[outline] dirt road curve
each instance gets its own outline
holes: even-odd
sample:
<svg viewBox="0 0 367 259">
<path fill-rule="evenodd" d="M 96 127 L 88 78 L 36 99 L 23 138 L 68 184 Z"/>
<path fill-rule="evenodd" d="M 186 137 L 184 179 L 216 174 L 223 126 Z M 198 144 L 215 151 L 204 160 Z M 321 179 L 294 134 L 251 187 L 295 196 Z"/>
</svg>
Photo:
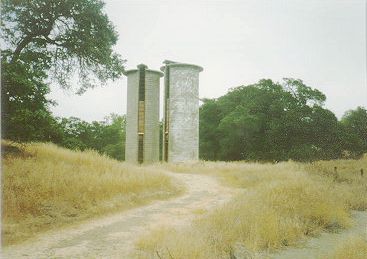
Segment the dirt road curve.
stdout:
<svg viewBox="0 0 367 259">
<path fill-rule="evenodd" d="M 208 176 L 188 174 L 171 174 L 176 178 L 187 186 L 187 192 L 181 197 L 165 201 L 161 201 L 155 202 L 150 205 L 134 209 L 110 216 L 91 221 L 73 228 L 69 228 L 42 235 L 36 239 L 24 244 L 8 247 L 3 250 L 2 258 L 13 259 L 20 258 L 127 258 L 127 256 L 134 248 L 134 242 L 142 235 L 146 233 L 151 229 L 161 225 L 170 226 L 179 226 L 187 224 L 195 217 L 195 210 L 202 209 L 210 209 L 229 200 L 233 196 L 233 191 L 220 185 L 214 178 Z"/>
</svg>

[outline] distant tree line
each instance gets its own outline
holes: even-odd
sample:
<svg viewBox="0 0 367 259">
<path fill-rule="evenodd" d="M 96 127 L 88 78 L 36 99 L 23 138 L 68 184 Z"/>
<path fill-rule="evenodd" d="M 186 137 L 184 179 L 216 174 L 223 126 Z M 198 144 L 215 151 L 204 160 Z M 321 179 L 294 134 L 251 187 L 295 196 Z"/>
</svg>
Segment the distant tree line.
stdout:
<svg viewBox="0 0 367 259">
<path fill-rule="evenodd" d="M 126 121 L 124 115 L 111 114 L 102 121 L 94 121 L 90 123 L 75 117 L 64 118 L 52 117 L 51 113 L 47 110 L 46 110 L 49 115 L 48 120 L 43 124 L 38 126 L 33 123 L 29 123 L 29 127 L 25 128 L 20 128 L 15 125 L 7 131 L 2 131 L 2 138 L 19 142 L 29 142 L 33 141 L 42 142 L 51 142 L 69 149 L 83 151 L 88 149 L 92 149 L 117 160 L 124 160 L 125 154 L 125 133 Z"/>
<path fill-rule="evenodd" d="M 125 156 L 125 127 L 126 125 L 125 116 L 111 114 L 110 116 L 106 117 L 104 121 L 97 122 L 96 120 L 90 123 L 74 117 L 58 119 L 61 138 L 55 143 L 67 148 L 80 150 L 93 149 L 112 158 L 119 160 L 124 160 Z"/>
<path fill-rule="evenodd" d="M 301 161 L 307 161 L 321 159 L 352 158 L 367 152 L 367 110 L 362 107 L 347 112 L 339 122 L 336 117 L 331 111 L 323 108 L 326 98 L 323 93 L 306 85 L 300 80 L 285 78 L 282 84 L 276 83 L 271 80 L 261 80 L 255 84 L 233 88 L 225 95 L 216 99 L 206 99 L 200 109 L 200 158 L 206 160 L 223 160 L 227 161 L 238 160 L 279 161 L 291 159 Z"/>
</svg>

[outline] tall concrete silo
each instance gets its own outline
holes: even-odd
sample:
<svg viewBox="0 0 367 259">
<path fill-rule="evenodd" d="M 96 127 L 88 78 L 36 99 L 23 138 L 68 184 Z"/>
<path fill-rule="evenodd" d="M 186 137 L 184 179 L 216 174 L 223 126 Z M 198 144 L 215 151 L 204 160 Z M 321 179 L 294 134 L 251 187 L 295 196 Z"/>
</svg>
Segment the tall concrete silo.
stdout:
<svg viewBox="0 0 367 259">
<path fill-rule="evenodd" d="M 159 93 L 160 79 L 163 75 L 163 72 L 148 69 L 146 65 L 142 64 L 137 66 L 138 69 L 129 70 L 124 73 L 127 78 L 127 105 L 126 128 L 125 159 L 127 162 L 136 163 L 147 163 L 159 161 L 159 134 L 160 130 L 159 121 Z"/>
<path fill-rule="evenodd" d="M 203 69 L 202 67 L 195 65 L 168 61 L 164 61 L 165 66 L 160 69 L 165 73 L 164 108 L 164 121 L 163 144 L 163 160 L 169 162 L 178 162 L 198 160 L 199 156 L 199 74 Z"/>
</svg>

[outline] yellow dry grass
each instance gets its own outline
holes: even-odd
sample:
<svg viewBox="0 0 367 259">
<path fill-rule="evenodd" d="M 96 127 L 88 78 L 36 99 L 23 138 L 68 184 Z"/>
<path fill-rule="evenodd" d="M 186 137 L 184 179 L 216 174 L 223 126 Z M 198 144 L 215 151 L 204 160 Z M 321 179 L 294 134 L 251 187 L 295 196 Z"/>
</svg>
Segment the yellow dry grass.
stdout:
<svg viewBox="0 0 367 259">
<path fill-rule="evenodd" d="M 315 235 L 324 230 L 329 231 L 345 228 L 351 225 L 350 209 L 356 209 L 363 210 L 367 208 L 367 176 L 361 177 L 359 168 L 367 168 L 367 156 L 359 160 L 318 162 L 307 164 L 287 162 L 277 164 L 205 162 L 186 164 L 170 164 L 163 166 L 169 171 L 212 174 L 220 178 L 225 184 L 243 189 L 242 193 L 227 204 L 198 218 L 191 227 L 179 230 L 171 229 L 161 229 L 153 232 L 137 241 L 137 249 L 141 251 L 136 257 L 147 258 L 158 253 L 161 258 L 229 258 L 233 250 L 242 251 L 243 258 L 254 258 L 261 253 L 267 253 L 277 249 L 300 244 L 300 240 Z M 333 173 L 336 165 L 338 173 Z"/>
<path fill-rule="evenodd" d="M 39 232 L 64 225 L 77 222 L 81 220 L 105 213 L 129 208 L 143 204 L 155 199 L 162 199 L 178 194 L 181 190 L 168 176 L 156 170 L 130 165 L 113 160 L 92 151 L 81 152 L 64 149 L 52 144 L 33 143 L 25 145 L 13 144 L 2 140 L 2 144 L 13 149 L 17 152 L 5 156 L 2 161 L 3 216 L 2 214 L 3 238 L 4 244 L 9 244 L 24 240 Z"/>
<path fill-rule="evenodd" d="M 356 235 L 358 236 L 353 236 L 349 238 L 345 243 L 339 244 L 337 248 L 328 256 L 327 255 L 327 259 L 366 259 L 367 257 L 367 237 L 363 237 Z"/>
</svg>

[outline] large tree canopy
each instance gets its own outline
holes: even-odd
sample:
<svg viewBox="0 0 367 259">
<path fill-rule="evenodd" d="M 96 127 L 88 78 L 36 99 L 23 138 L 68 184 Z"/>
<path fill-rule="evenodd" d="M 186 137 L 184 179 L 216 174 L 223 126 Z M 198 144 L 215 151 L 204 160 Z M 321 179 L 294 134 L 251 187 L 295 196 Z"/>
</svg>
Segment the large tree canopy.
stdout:
<svg viewBox="0 0 367 259">
<path fill-rule="evenodd" d="M 108 79 L 114 79 L 120 76 L 123 70 L 123 61 L 118 54 L 114 53 L 112 49 L 117 40 L 117 34 L 107 16 L 103 11 L 103 2 L 99 0 L 34 0 L 30 1 L 18 0 L 5 0 L 2 4 L 3 37 L 7 44 L 8 50 L 4 53 L 8 63 L 22 62 L 31 64 L 42 70 L 47 70 L 48 74 L 53 76 L 62 87 L 70 87 L 74 71 L 79 77 L 79 92 L 93 86 L 99 81 L 104 82 Z"/>
<path fill-rule="evenodd" d="M 122 75 L 124 60 L 112 50 L 117 40 L 117 34 L 107 16 L 103 11 L 103 2 L 99 0 L 2 0 L 1 27 L 1 35 L 3 40 L 1 85 L 2 97 L 2 121 L 3 137 L 21 141 L 34 140 L 57 140 L 60 132 L 53 126 L 57 123 L 48 109 L 54 103 L 45 97 L 50 90 L 49 85 L 51 81 L 65 88 L 75 87 L 78 94 L 91 87 L 104 83 L 109 79 L 115 79 Z"/>
<path fill-rule="evenodd" d="M 345 145 L 349 148 L 347 150 L 352 152 L 358 155 L 366 152 L 367 148 L 367 110 L 362 107 L 358 107 L 354 110 L 347 111 L 341 120 L 341 124 L 343 128 L 343 132 L 345 141 Z"/>
<path fill-rule="evenodd" d="M 301 160 L 327 159 L 340 157 L 345 149 L 354 153 L 356 146 L 348 146 L 345 137 L 345 129 L 349 127 L 348 136 L 356 141 L 363 139 L 366 134 L 365 125 L 367 121 L 365 111 L 360 109 L 354 112 L 349 112 L 343 120 L 344 127 L 340 124 L 334 114 L 323 107 L 326 98 L 323 93 L 306 85 L 300 80 L 285 78 L 282 84 L 267 80 L 261 80 L 256 84 L 234 88 L 225 95 L 217 99 L 204 100 L 204 104 L 200 107 L 200 155 L 202 159 L 213 160 L 263 160 L 268 161 L 294 159 Z M 359 148 L 359 153 L 367 151 L 367 147 Z"/>
</svg>

